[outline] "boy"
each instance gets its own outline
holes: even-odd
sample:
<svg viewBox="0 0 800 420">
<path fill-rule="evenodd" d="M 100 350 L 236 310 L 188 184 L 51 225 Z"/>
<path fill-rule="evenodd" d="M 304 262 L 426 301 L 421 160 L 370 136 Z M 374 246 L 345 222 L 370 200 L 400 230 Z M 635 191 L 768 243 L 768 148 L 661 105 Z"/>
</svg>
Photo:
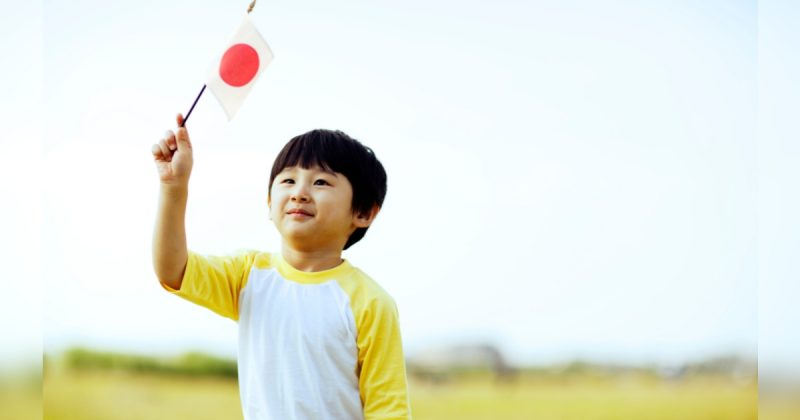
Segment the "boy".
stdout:
<svg viewBox="0 0 800 420">
<path fill-rule="evenodd" d="M 160 194 L 153 244 L 153 264 L 160 283 L 168 291 L 239 322 L 239 388 L 245 419 L 410 419 L 410 411 L 397 311 L 393 299 L 370 278 L 341 257 L 342 251 L 360 240 L 378 213 L 386 193 L 386 173 L 371 150 L 340 131 L 314 130 L 291 139 L 279 154 L 272 167 L 268 197 L 269 215 L 282 237 L 281 253 L 246 252 L 232 257 L 203 257 L 187 250 L 184 220 L 192 162 L 192 147 L 187 130 L 179 127 L 176 134 L 171 131 L 152 149 L 160 180 Z M 181 127 L 183 119 L 179 113 L 176 124 Z"/>
</svg>

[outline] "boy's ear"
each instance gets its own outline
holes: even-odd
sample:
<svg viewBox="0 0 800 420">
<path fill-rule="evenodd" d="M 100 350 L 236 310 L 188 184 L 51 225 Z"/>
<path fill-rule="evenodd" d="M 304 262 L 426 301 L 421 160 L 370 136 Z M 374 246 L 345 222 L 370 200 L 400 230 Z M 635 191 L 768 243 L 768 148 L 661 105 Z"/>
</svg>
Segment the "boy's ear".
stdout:
<svg viewBox="0 0 800 420">
<path fill-rule="evenodd" d="M 369 227 L 375 218 L 378 214 L 380 210 L 379 206 L 375 205 L 369 212 L 359 213 L 354 216 L 354 225 L 358 228 L 364 228 Z"/>
</svg>

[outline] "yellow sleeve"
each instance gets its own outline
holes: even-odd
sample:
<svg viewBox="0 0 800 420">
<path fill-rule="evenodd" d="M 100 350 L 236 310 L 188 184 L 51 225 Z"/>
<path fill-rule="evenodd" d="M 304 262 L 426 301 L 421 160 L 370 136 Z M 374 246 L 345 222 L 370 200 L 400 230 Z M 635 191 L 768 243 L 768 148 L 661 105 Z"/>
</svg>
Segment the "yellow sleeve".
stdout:
<svg viewBox="0 0 800 420">
<path fill-rule="evenodd" d="M 239 307 L 239 294 L 246 284 L 249 273 L 257 253 L 253 251 L 246 252 L 235 256 L 222 257 L 212 256 L 202 256 L 190 251 L 180 290 L 175 290 L 161 282 L 163 288 L 174 294 L 199 305 L 207 308 L 220 315 L 238 321 Z"/>
<path fill-rule="evenodd" d="M 403 354 L 398 312 L 395 302 L 385 294 L 369 301 L 361 314 L 357 341 L 358 355 L 359 384 L 365 420 L 380 419 L 410 419 L 410 405 L 408 395 L 404 356 Z"/>
</svg>

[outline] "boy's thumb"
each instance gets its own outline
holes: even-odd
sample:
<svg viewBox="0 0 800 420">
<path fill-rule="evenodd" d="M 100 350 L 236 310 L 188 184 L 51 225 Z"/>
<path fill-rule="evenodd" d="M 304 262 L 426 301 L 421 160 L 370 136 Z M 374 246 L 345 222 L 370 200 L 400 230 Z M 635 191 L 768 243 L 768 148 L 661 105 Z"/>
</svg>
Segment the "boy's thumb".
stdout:
<svg viewBox="0 0 800 420">
<path fill-rule="evenodd" d="M 183 125 L 184 119 L 181 114 L 177 114 L 176 120 L 178 124 L 178 128 L 176 132 L 176 139 L 178 150 L 181 150 L 186 148 L 191 149 L 191 143 L 187 129 Z"/>
</svg>

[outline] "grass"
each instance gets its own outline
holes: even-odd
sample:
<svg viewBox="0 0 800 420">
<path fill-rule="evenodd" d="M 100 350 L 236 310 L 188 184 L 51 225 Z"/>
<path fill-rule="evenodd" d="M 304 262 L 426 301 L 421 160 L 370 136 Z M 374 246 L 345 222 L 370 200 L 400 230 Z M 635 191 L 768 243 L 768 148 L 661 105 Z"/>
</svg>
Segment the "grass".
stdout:
<svg viewBox="0 0 800 420">
<path fill-rule="evenodd" d="M 646 419 L 650 420 L 671 419 L 719 419 L 731 420 L 758 419 L 757 404 L 757 385 L 738 385 L 724 378 L 693 378 L 677 383 L 657 381 L 647 378 L 609 378 L 603 379 L 578 377 L 565 381 L 545 381 L 529 380 L 511 384 L 494 384 L 488 381 L 465 382 L 454 386 L 440 387 L 417 383 L 412 389 L 412 395 L 414 414 L 416 419 L 459 419 L 463 420 L 482 419 L 572 419 L 599 420 Z"/>
<path fill-rule="evenodd" d="M 525 376 L 512 383 L 496 383 L 486 377 L 477 376 L 464 381 L 439 383 L 411 382 L 410 388 L 414 418 L 418 420 L 529 419 L 591 420 L 660 419 L 757 419 L 758 393 L 755 383 L 737 384 L 726 378 L 713 376 L 691 377 L 678 382 L 667 382 L 647 376 L 615 377 L 574 376 L 551 378 Z M 201 419 L 242 419 L 237 383 L 233 378 L 171 375 L 143 372 L 62 368 L 49 370 L 44 380 L 44 419 L 59 420 L 70 419 L 95 420 L 182 418 Z"/>
<path fill-rule="evenodd" d="M 44 380 L 44 419 L 62 420 L 75 419 L 86 420 L 161 419 L 165 418 L 184 419 L 242 419 L 236 380 L 216 377 L 168 376 L 151 373 L 99 370 L 89 370 L 83 371 L 66 369 L 48 372 Z"/>
<path fill-rule="evenodd" d="M 17 420 L 38 419 L 42 418 L 42 391 L 40 376 L 32 373 L 21 377 L 15 377 L 11 378 L 4 376 L 0 377 L 0 419 L 12 419 Z"/>
<path fill-rule="evenodd" d="M 762 394 L 759 401 L 759 418 L 766 420 L 795 420 L 800 419 L 800 388 L 796 385 L 793 387 L 788 387 L 780 390 L 768 389 L 766 395 Z"/>
</svg>

